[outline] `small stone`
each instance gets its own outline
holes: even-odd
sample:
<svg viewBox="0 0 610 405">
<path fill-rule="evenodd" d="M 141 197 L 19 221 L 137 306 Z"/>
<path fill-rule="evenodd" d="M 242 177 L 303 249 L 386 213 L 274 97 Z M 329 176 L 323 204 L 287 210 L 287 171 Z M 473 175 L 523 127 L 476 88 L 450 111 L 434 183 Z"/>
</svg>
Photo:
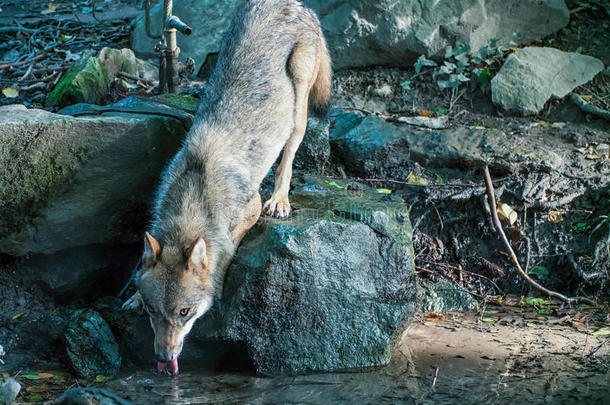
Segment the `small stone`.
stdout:
<svg viewBox="0 0 610 405">
<path fill-rule="evenodd" d="M 73 388 L 68 390 L 59 398 L 53 402 L 53 405 L 79 405 L 84 404 L 107 405 L 131 405 L 131 403 L 104 389 L 98 388 Z"/>
<path fill-rule="evenodd" d="M 473 310 L 478 307 L 477 301 L 469 294 L 452 283 L 444 281 L 433 283 L 428 283 L 425 287 L 422 308 L 423 312 L 428 312 L 445 313 L 449 311 L 462 311 Z"/>
<path fill-rule="evenodd" d="M 117 374 L 121 365 L 121 358 L 118 345 L 106 321 L 95 311 L 87 309 L 74 311 L 69 319 L 64 335 L 66 342 L 66 351 L 73 367 L 77 374 L 83 377 L 92 377 L 98 375 L 112 376 Z"/>
<path fill-rule="evenodd" d="M 375 88 L 372 92 L 373 95 L 378 97 L 385 98 L 390 96 L 394 93 L 390 85 L 386 84 L 378 88 Z"/>
<path fill-rule="evenodd" d="M 21 385 L 13 378 L 8 378 L 2 386 L 2 392 L 5 405 L 11 405 L 13 404 L 21 389 Z"/>
<path fill-rule="evenodd" d="M 539 113 L 550 98 L 563 98 L 577 87 L 588 82 L 604 69 L 603 62 L 593 57 L 576 53 L 564 52 L 554 48 L 538 47 L 526 47 L 510 55 L 500 70 L 492 80 L 491 84 L 492 96 L 492 101 L 502 109 L 526 115 Z"/>
</svg>

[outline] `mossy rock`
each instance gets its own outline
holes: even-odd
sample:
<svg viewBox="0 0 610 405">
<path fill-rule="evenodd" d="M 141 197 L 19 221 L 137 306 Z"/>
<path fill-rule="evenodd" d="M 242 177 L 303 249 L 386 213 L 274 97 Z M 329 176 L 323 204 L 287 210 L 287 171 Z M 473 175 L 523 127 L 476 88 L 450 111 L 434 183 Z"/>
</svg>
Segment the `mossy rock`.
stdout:
<svg viewBox="0 0 610 405">
<path fill-rule="evenodd" d="M 117 72 L 121 71 L 127 73 L 150 79 L 153 74 L 152 65 L 142 61 L 137 60 L 133 52 L 129 49 L 121 49 L 103 48 L 97 56 L 90 50 L 84 52 L 80 59 L 75 62 L 62 76 L 54 89 L 47 97 L 46 104 L 48 108 L 62 107 L 78 103 L 84 103 L 99 104 L 103 102 L 107 95 L 110 83 L 115 79 Z"/>
<path fill-rule="evenodd" d="M 366 186 L 345 188 L 348 184 L 339 184 L 316 177 L 308 177 L 291 193 L 291 201 L 295 210 L 290 218 L 283 220 L 265 218 L 246 235 L 227 274 L 222 298 L 218 306 L 198 324 L 195 336 L 244 343 L 258 373 L 277 375 L 324 371 L 357 370 L 386 365 L 390 360 L 393 343 L 411 319 L 418 305 L 419 295 L 413 261 L 412 231 L 407 209 L 402 201 L 380 194 Z"/>
</svg>

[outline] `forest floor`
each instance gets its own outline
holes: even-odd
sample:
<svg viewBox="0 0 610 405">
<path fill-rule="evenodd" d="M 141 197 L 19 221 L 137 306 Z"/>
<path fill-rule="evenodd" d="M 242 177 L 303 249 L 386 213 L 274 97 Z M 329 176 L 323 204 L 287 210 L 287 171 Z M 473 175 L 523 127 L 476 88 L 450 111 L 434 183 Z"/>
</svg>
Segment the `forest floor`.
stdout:
<svg viewBox="0 0 610 405">
<path fill-rule="evenodd" d="M 125 371 L 115 379 L 79 380 L 62 369 L 62 348 L 41 346 L 47 335 L 56 333 L 49 318 L 32 330 L 20 322 L 57 310 L 51 299 L 35 285 L 25 286 L 14 263 L 0 263 L 0 344 L 24 348 L 20 354 L 33 368 L 10 371 L 24 386 L 24 401 L 35 402 L 55 398 L 69 386 L 94 386 L 107 387 L 136 403 L 318 403 L 334 401 L 368 403 L 450 403 L 461 397 L 464 403 L 568 403 L 574 400 L 601 404 L 608 395 L 610 364 L 608 309 L 562 309 L 556 302 L 521 305 L 533 292 L 512 270 L 512 263 L 493 232 L 483 203 L 485 192 L 481 171 L 471 167 L 427 168 L 415 162 L 411 171 L 428 185 L 414 184 L 394 179 L 353 179 L 393 190 L 409 204 L 415 231 L 416 266 L 423 281 L 450 280 L 482 302 L 481 313 L 447 313 L 445 318 L 423 313 L 398 344 L 391 368 L 359 374 L 339 374 L 270 379 L 223 371 L 194 372 L 196 366 L 186 363 L 180 377 L 170 379 L 145 371 Z M 604 220 L 610 213 L 609 163 L 610 123 L 584 113 L 568 100 L 552 100 L 538 117 L 506 117 L 493 106 L 489 93 L 472 83 L 455 92 L 440 91 L 432 74 L 417 75 L 414 70 L 377 68 L 336 72 L 334 107 L 390 120 L 400 116 L 446 115 L 452 128 L 500 132 L 510 139 L 531 139 L 540 149 L 569 150 L 564 171 L 543 170 L 534 161 L 515 172 L 492 167 L 499 194 L 520 216 L 515 229 L 521 234 L 514 247 L 527 272 L 534 271 L 547 286 L 600 299 L 609 294 L 606 279 L 587 280 L 586 273 L 607 272 L 610 265 L 610 222 Z M 64 72 L 84 49 L 129 47 L 130 20 L 140 13 L 140 0 L 98 1 L 93 14 L 91 1 L 57 1 L 35 0 L 27 2 L 9 0 L 1 2 L 0 29 L 0 88 L 20 88 L 16 97 L 0 96 L 0 105 L 19 103 L 35 108 L 44 108 L 45 99 Z M 537 44 L 586 53 L 610 63 L 610 28 L 602 17 L 580 10 L 567 28 Z M 578 90 L 601 108 L 610 108 L 610 74 L 608 70 Z M 328 168 L 328 176 L 344 177 L 340 163 Z M 380 97 L 378 89 L 389 85 L 390 93 Z M 400 86 L 406 81 L 412 82 L 409 91 Z M 502 296 L 502 306 L 493 300 Z"/>
</svg>

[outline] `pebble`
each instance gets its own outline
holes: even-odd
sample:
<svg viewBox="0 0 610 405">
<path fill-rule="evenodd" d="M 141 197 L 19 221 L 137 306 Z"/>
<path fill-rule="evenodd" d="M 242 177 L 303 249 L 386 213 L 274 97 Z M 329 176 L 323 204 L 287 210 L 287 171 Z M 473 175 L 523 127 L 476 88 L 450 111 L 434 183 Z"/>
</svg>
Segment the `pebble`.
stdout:
<svg viewBox="0 0 610 405">
<path fill-rule="evenodd" d="M 4 403 L 5 405 L 9 405 L 13 404 L 15 400 L 21 389 L 21 385 L 13 378 L 9 378 L 2 386 L 2 392 Z"/>
</svg>

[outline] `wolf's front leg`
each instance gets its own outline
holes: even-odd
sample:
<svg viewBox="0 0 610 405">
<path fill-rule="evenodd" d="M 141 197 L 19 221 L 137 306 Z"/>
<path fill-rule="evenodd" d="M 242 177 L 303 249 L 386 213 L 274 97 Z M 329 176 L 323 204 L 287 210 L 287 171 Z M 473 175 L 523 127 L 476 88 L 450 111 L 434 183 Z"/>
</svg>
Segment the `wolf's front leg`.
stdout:
<svg viewBox="0 0 610 405">
<path fill-rule="evenodd" d="M 291 208 L 288 196 L 292 174 L 292 164 L 294 153 L 287 153 L 288 151 L 290 141 L 285 145 L 283 157 L 277 171 L 275 182 L 274 191 L 271 197 L 264 205 L 263 209 L 266 214 L 278 218 L 285 218 L 289 216 L 291 211 Z M 288 158 L 287 155 L 292 155 L 292 158 Z M 298 144 L 297 144 L 295 149 L 298 148 Z"/>
<path fill-rule="evenodd" d="M 295 88 L 295 102 L 294 129 L 284 148 L 283 156 L 277 171 L 274 191 L 270 200 L 265 203 L 263 211 L 267 214 L 281 219 L 289 216 L 291 209 L 288 196 L 292 174 L 292 165 L 297 150 L 305 134 L 307 124 L 308 104 L 309 95 L 318 73 L 320 64 L 319 57 L 321 43 L 318 37 L 307 39 L 305 35 L 296 45 L 288 62 L 288 66 Z"/>
</svg>

